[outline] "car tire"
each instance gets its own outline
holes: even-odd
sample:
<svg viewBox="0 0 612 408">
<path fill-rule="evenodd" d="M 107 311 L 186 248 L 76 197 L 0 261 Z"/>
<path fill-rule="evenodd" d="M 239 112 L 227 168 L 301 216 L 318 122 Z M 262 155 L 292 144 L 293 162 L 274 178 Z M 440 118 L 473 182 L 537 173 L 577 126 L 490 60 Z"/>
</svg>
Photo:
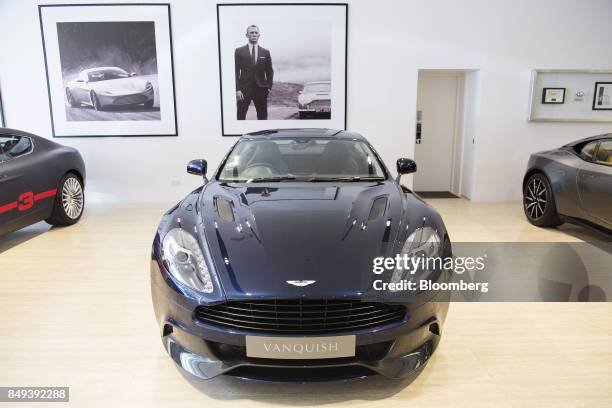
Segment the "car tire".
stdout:
<svg viewBox="0 0 612 408">
<path fill-rule="evenodd" d="M 103 110 L 103 106 L 101 104 L 97 95 L 94 91 L 91 91 L 90 96 L 93 108 L 97 111 L 101 111 Z"/>
<path fill-rule="evenodd" d="M 80 105 L 74 98 L 69 88 L 66 88 L 66 97 L 68 104 L 72 107 L 77 107 Z"/>
<path fill-rule="evenodd" d="M 548 178 L 542 173 L 537 172 L 531 175 L 525 184 L 523 190 L 523 208 L 528 221 L 532 224 L 539 227 L 555 227 L 563 224 L 557 212 L 553 192 Z"/>
<path fill-rule="evenodd" d="M 69 172 L 63 176 L 59 183 L 54 202 L 53 210 L 51 216 L 45 221 L 54 226 L 66 226 L 74 224 L 79 221 L 83 213 L 85 200 L 82 181 L 76 174 Z"/>
<path fill-rule="evenodd" d="M 148 100 L 143 104 L 145 108 L 151 108 L 153 107 L 154 101 L 153 99 L 149 100 Z"/>
</svg>

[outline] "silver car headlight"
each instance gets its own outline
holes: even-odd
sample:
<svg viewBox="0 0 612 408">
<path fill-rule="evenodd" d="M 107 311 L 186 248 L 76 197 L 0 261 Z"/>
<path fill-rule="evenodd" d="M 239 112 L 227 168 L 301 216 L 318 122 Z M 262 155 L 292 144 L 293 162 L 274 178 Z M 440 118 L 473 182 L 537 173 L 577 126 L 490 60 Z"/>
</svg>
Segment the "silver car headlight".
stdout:
<svg viewBox="0 0 612 408">
<path fill-rule="evenodd" d="M 442 252 L 442 243 L 440 237 L 436 231 L 430 227 L 423 227 L 416 229 L 407 239 L 404 244 L 400 254 L 402 258 L 406 255 L 410 260 L 419 261 L 410 263 L 411 266 L 418 265 L 418 267 L 413 269 L 397 268 L 394 271 L 391 278 L 391 283 L 399 282 L 405 279 L 409 280 L 417 274 L 419 279 L 430 275 L 437 265 L 440 265 Z"/>
<path fill-rule="evenodd" d="M 181 283 L 200 292 L 206 293 L 210 293 L 214 290 L 210 272 L 207 266 L 204 256 L 196 239 L 188 232 L 180 228 L 174 228 L 167 233 L 162 242 L 162 258 L 170 273 Z"/>
</svg>

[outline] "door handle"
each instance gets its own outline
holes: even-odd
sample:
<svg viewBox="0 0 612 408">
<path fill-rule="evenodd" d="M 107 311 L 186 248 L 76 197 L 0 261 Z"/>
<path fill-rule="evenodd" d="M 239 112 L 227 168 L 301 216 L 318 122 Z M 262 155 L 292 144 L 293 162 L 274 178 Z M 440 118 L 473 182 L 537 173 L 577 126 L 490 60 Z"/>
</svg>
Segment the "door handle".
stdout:
<svg viewBox="0 0 612 408">
<path fill-rule="evenodd" d="M 419 110 L 417 112 L 416 129 L 415 144 L 421 144 L 422 140 L 422 112 L 423 111 Z"/>
</svg>

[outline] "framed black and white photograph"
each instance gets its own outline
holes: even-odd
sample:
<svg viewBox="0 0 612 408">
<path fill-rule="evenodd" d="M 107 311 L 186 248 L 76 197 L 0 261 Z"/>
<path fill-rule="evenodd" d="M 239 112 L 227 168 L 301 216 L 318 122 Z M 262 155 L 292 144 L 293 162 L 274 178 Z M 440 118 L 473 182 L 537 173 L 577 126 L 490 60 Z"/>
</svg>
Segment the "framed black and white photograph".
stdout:
<svg viewBox="0 0 612 408">
<path fill-rule="evenodd" d="M 312 4 L 304 3 L 288 4 L 284 3 L 274 4 L 252 3 L 248 4 L 217 4 L 217 10 L 222 130 L 223 136 L 234 136 L 265 129 L 302 127 L 346 129 L 347 4 Z"/>
<path fill-rule="evenodd" d="M 596 82 L 595 85 L 593 102 L 592 109 L 595 110 L 612 110 L 612 82 Z"/>
<path fill-rule="evenodd" d="M 0 93 L 0 127 L 6 127 L 4 115 L 1 92 Z"/>
<path fill-rule="evenodd" d="M 542 95 L 542 104 L 563 104 L 565 100 L 565 92 L 566 88 L 543 88 Z"/>
<path fill-rule="evenodd" d="M 170 14 L 170 4 L 106 4 L 44 5 L 38 6 L 46 69 L 53 137 L 104 136 L 177 136 L 177 131 Z"/>
</svg>

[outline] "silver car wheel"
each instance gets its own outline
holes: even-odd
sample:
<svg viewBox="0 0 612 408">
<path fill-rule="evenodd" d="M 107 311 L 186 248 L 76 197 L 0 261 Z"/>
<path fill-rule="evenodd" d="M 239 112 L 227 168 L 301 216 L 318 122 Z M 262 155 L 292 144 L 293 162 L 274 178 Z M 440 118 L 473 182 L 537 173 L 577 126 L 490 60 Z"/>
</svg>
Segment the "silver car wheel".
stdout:
<svg viewBox="0 0 612 408">
<path fill-rule="evenodd" d="M 67 216 L 72 219 L 77 219 L 81 215 L 83 208 L 84 196 L 80 181 L 74 177 L 70 177 L 66 179 L 62 188 L 62 202 L 63 208 Z"/>
<path fill-rule="evenodd" d="M 546 193 L 547 191 L 546 186 L 542 180 L 536 177 L 528 185 L 525 193 L 524 204 L 528 214 L 531 219 L 535 220 L 543 216 L 547 204 Z"/>
</svg>

